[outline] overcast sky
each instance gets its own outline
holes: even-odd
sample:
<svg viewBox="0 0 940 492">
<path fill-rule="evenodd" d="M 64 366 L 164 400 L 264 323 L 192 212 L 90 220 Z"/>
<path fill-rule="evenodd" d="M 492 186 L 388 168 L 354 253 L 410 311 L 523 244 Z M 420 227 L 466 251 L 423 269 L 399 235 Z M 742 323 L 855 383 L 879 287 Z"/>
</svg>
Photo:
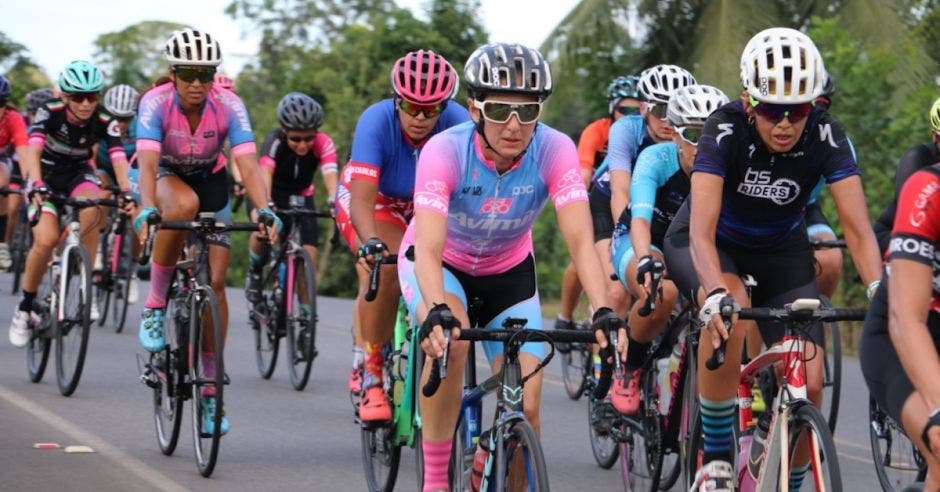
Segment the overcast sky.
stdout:
<svg viewBox="0 0 940 492">
<path fill-rule="evenodd" d="M 199 27 L 219 38 L 224 55 L 222 70 L 235 75 L 257 52 L 258 38 L 253 32 L 247 32 L 247 24 L 234 21 L 222 12 L 231 0 L 161 0 L 144 2 L 133 0 L 97 0 L 83 4 L 70 0 L 0 0 L 0 30 L 13 40 L 27 47 L 32 57 L 54 81 L 63 66 L 73 59 L 90 59 L 93 52 L 93 41 L 99 34 L 116 31 L 143 20 L 165 20 Z M 539 46 L 557 23 L 577 4 L 577 0 L 482 0 L 481 18 L 493 41 L 516 41 L 534 47 Z M 397 0 L 400 4 L 415 10 L 426 4 L 425 0 Z"/>
</svg>

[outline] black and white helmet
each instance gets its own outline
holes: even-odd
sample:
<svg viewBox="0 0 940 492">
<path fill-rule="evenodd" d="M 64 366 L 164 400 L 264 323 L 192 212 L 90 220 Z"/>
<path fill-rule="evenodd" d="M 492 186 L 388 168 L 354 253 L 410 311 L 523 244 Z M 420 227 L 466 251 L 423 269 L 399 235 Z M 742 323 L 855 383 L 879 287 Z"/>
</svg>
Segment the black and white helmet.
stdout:
<svg viewBox="0 0 940 492">
<path fill-rule="evenodd" d="M 549 64 L 538 50 L 515 43 L 492 43 L 480 47 L 471 54 L 465 65 L 465 80 L 469 96 L 481 101 L 490 92 L 514 94 L 534 95 L 541 99 L 547 98 L 553 92 L 553 83 Z"/>
<path fill-rule="evenodd" d="M 136 114 L 139 97 L 139 92 L 129 85 L 122 84 L 110 88 L 105 94 L 104 99 L 104 108 L 115 117 L 131 117 Z"/>
<path fill-rule="evenodd" d="M 167 41 L 165 47 L 165 57 L 171 66 L 181 65 L 192 66 L 209 66 L 216 67 L 221 63 L 222 57 L 218 42 L 209 33 L 188 28 L 173 33 Z"/>
<path fill-rule="evenodd" d="M 661 64 L 646 69 L 641 73 L 639 83 L 639 89 L 640 95 L 645 101 L 653 103 L 667 103 L 673 91 L 681 87 L 689 85 L 696 84 L 695 78 L 687 70 L 675 65 Z"/>
<path fill-rule="evenodd" d="M 711 86 L 694 84 L 675 89 L 668 103 L 666 119 L 669 124 L 676 127 L 695 126 L 704 126 L 705 121 L 711 113 L 721 106 L 729 102 L 728 97 L 720 90 Z"/>
<path fill-rule="evenodd" d="M 318 102 L 308 95 L 298 92 L 291 92 L 284 96 L 279 103 L 277 109 L 277 118 L 280 124 L 284 129 L 293 130 L 316 130 L 323 124 L 323 113 L 322 108 Z"/>
<path fill-rule="evenodd" d="M 806 34 L 792 28 L 769 28 L 758 33 L 748 42 L 741 56 L 740 68 L 742 85 L 749 95 L 759 101 L 776 104 L 799 104 L 813 101 L 824 92 L 827 76 L 822 57 L 814 43 Z"/>
</svg>

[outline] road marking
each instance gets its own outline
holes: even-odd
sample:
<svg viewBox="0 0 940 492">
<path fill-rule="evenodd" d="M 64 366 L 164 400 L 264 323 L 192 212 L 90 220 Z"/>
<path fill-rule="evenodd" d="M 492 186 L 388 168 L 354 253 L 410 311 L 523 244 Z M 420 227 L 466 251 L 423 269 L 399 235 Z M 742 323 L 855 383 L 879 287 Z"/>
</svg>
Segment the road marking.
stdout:
<svg viewBox="0 0 940 492">
<path fill-rule="evenodd" d="M 100 437 L 79 427 L 65 419 L 58 416 L 26 398 L 0 385 L 0 397 L 48 425 L 65 434 L 75 441 L 86 443 L 111 460 L 156 489 L 169 492 L 186 492 L 186 488 L 178 484 L 156 469 L 118 449 Z"/>
<path fill-rule="evenodd" d="M 871 451 L 870 445 L 863 445 L 852 441 L 848 441 L 840 438 L 834 438 L 834 442 L 838 445 L 842 446 L 846 446 L 867 451 Z"/>
</svg>

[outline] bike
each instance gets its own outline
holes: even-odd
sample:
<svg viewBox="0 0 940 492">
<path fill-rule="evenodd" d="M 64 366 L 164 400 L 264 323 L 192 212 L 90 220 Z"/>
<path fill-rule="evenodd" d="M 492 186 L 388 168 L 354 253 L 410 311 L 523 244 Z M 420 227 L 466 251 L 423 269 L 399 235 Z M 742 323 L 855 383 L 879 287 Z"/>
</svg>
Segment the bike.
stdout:
<svg viewBox="0 0 940 492">
<path fill-rule="evenodd" d="M 146 362 L 138 355 L 141 381 L 152 389 L 155 427 L 160 450 L 167 456 L 172 455 L 177 445 L 181 425 L 184 401 L 192 399 L 191 418 L 194 447 L 198 469 L 205 478 L 212 474 L 218 458 L 222 416 L 224 415 L 223 390 L 229 382 L 224 370 L 223 337 L 218 301 L 210 283 L 208 235 L 229 231 L 258 231 L 258 225 L 253 223 L 224 224 L 216 221 L 215 212 L 200 212 L 195 221 L 165 221 L 159 224 L 159 228 L 191 231 L 194 245 L 191 259 L 183 259 L 176 263 L 174 277 L 168 290 L 165 323 L 165 349 L 151 354 Z M 205 377 L 200 356 L 204 334 L 211 331 L 216 349 L 214 360 L 214 377 Z M 139 262 L 145 264 L 150 255 L 159 219 L 150 216 L 150 233 Z M 211 399 L 213 431 L 208 433 L 203 427 L 203 398 Z"/>
<path fill-rule="evenodd" d="M 131 253 L 131 242 L 134 238 L 130 231 L 129 215 L 119 208 L 114 208 L 109 215 L 107 224 L 101 236 L 98 254 L 102 261 L 100 268 L 94 269 L 95 279 L 93 283 L 99 315 L 97 322 L 98 326 L 105 326 L 113 296 L 113 325 L 115 333 L 121 333 L 125 324 L 128 308 L 128 298 L 131 281 L 135 278 L 136 270 Z M 118 196 L 119 207 L 134 200 L 131 195 L 120 195 L 120 188 L 111 185 L 107 190 Z"/>
<path fill-rule="evenodd" d="M 286 337 L 286 359 L 291 385 L 300 392 L 307 384 L 317 352 L 315 344 L 317 316 L 316 298 L 317 294 L 316 274 L 313 260 L 301 244 L 299 217 L 318 217 L 333 218 L 330 213 L 305 208 L 305 198 L 301 196 L 290 196 L 290 208 L 277 210 L 277 214 L 292 219 L 285 238 L 275 249 L 269 262 L 264 265 L 261 276 L 263 289 L 260 297 L 249 306 L 249 323 L 254 331 L 256 364 L 262 379 L 269 379 L 274 371 L 281 339 Z"/>
<path fill-rule="evenodd" d="M 27 207 L 21 204 L 18 214 L 13 215 L 9 215 L 7 227 L 14 229 L 9 246 L 11 261 L 11 266 L 9 271 L 12 273 L 12 281 L 11 294 L 16 294 L 19 290 L 27 255 L 32 245 L 32 237 L 31 228 L 27 219 Z M 0 190 L 0 196 L 5 197 L 12 194 L 18 195 L 22 195 L 21 191 L 17 189 L 11 189 L 3 186 Z"/>
<path fill-rule="evenodd" d="M 882 489 L 887 492 L 901 491 L 908 485 L 915 482 L 924 482 L 927 471 L 927 463 L 919 451 L 907 436 L 902 426 L 887 414 L 874 399 L 869 398 L 869 431 L 872 455 L 876 472 Z"/>
</svg>

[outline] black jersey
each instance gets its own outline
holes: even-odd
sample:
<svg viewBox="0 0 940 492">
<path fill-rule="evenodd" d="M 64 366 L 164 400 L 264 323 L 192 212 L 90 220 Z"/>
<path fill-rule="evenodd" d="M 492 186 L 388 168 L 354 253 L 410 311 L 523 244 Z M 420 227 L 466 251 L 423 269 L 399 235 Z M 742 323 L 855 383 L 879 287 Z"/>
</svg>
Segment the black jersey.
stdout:
<svg viewBox="0 0 940 492">
<path fill-rule="evenodd" d="M 36 113 L 36 118 L 30 129 L 30 144 L 42 144 L 43 149 L 40 157 L 43 175 L 71 172 L 86 166 L 93 155 L 93 146 L 101 140 L 107 145 L 113 161 L 126 160 L 116 119 L 99 107 L 83 125 L 70 122 L 67 116 L 67 106 L 61 99 L 52 99 L 39 108 Z"/>
<path fill-rule="evenodd" d="M 313 177 L 318 167 L 323 167 L 323 172 L 336 171 L 336 160 L 335 149 L 332 139 L 323 132 L 318 132 L 315 137 L 310 143 L 311 147 L 309 152 L 302 156 L 296 154 L 288 144 L 286 134 L 279 129 L 271 132 L 267 135 L 262 146 L 259 163 L 262 167 L 273 169 L 272 187 L 271 194 L 277 206 L 285 206 L 290 195 L 299 195 L 310 196 L 314 193 L 313 182 Z"/>
</svg>

